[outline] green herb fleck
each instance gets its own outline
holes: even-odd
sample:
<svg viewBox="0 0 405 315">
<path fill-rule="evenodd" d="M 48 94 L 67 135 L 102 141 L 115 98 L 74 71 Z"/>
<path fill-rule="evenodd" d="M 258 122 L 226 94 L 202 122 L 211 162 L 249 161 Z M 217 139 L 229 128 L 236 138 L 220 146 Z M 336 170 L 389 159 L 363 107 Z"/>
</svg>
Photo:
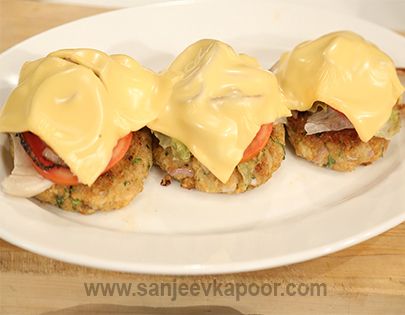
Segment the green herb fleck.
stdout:
<svg viewBox="0 0 405 315">
<path fill-rule="evenodd" d="M 127 186 L 129 183 L 129 181 L 124 181 L 123 184 L 125 186 Z"/>
<path fill-rule="evenodd" d="M 139 157 L 134 157 L 132 160 L 132 164 L 137 164 L 141 162 L 143 160 Z"/>
<path fill-rule="evenodd" d="M 58 195 L 56 195 L 56 205 L 60 208 L 61 208 L 64 202 L 64 196 Z"/>
<path fill-rule="evenodd" d="M 332 167 L 336 162 L 334 158 L 330 155 L 328 155 L 328 161 L 326 166 L 329 168 L 333 168 Z"/>
<path fill-rule="evenodd" d="M 75 210 L 76 208 L 76 207 L 81 205 L 81 200 L 79 199 L 73 199 L 72 197 L 71 204 L 72 202 L 72 206 Z"/>
</svg>

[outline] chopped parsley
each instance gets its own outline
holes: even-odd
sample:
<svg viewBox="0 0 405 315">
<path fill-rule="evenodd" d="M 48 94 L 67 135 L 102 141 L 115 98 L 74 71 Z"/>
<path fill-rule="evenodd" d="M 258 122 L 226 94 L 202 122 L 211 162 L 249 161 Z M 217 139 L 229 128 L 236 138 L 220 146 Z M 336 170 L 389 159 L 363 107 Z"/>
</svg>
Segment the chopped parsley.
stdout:
<svg viewBox="0 0 405 315">
<path fill-rule="evenodd" d="M 81 200 L 79 199 L 73 199 L 72 197 L 71 203 L 73 208 L 75 209 L 76 207 L 81 205 Z"/>
<path fill-rule="evenodd" d="M 137 164 L 141 162 L 142 160 L 142 158 L 138 157 L 134 157 L 131 162 L 133 163 L 131 164 Z"/>
<path fill-rule="evenodd" d="M 55 199 L 56 201 L 56 205 L 60 208 L 61 208 L 63 204 L 65 199 L 64 200 L 64 196 L 58 195 L 57 194 Z"/>
<path fill-rule="evenodd" d="M 326 165 L 328 168 L 332 168 L 332 167 L 336 162 L 334 158 L 330 155 L 328 155 L 328 161 Z"/>
</svg>

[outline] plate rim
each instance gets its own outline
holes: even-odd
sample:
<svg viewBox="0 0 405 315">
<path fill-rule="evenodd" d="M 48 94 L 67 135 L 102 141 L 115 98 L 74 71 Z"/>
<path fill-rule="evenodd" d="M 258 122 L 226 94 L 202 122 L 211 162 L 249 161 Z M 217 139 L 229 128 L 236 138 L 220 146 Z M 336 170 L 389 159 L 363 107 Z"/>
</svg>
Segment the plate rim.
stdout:
<svg viewBox="0 0 405 315">
<path fill-rule="evenodd" d="M 49 252 L 46 248 L 30 243 L 13 236 L 0 225 L 0 237 L 5 240 L 24 249 L 55 259 L 71 263 L 108 270 L 145 273 L 149 274 L 178 275 L 182 274 L 187 275 L 220 274 L 249 271 L 276 267 L 305 261 L 341 250 L 350 246 L 357 244 L 373 237 L 405 221 L 405 211 L 396 216 L 375 226 L 370 230 L 360 232 L 350 237 L 336 242 L 332 246 L 325 245 L 279 257 L 278 259 L 270 258 L 270 262 L 266 259 L 240 265 L 236 265 L 232 263 L 196 265 L 179 265 L 173 266 L 154 264 L 149 264 L 129 263 L 125 264 L 111 261 L 86 261 L 87 257 L 76 257 L 73 253 L 63 255 L 57 252 Z M 7 49 L 0 54 L 0 59 L 5 55 L 12 53 L 14 49 L 24 45 L 31 40 L 44 34 L 50 32 L 54 32 L 61 28 L 67 27 L 71 24 L 77 23 L 84 20 L 89 20 L 106 15 L 119 15 L 123 11 L 135 10 L 144 7 L 162 7 L 184 5 L 192 5 L 196 3 L 213 2 L 212 0 L 197 0 L 181 1 L 164 1 L 153 3 L 149 3 L 144 1 L 130 8 L 125 8 L 106 12 L 72 21 L 52 28 L 26 39 Z M 342 14 L 335 14 L 362 23 L 366 23 L 388 31 L 389 30 L 377 24 L 355 17 Z M 305 7 L 300 5 L 283 4 L 284 7 Z M 327 10 L 316 8 L 317 12 L 321 11 L 328 12 Z M 392 31 L 389 31 L 402 39 L 404 38 Z M 258 0 L 255 2 L 262 2 Z"/>
</svg>

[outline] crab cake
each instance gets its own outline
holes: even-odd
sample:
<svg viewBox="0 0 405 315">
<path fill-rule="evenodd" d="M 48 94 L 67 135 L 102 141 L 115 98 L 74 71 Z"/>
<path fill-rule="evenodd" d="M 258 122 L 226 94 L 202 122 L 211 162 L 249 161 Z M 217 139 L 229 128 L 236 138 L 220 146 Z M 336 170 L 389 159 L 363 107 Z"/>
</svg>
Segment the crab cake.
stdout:
<svg viewBox="0 0 405 315">
<path fill-rule="evenodd" d="M 63 185 L 55 184 L 43 192 L 33 197 L 42 202 L 54 205 L 64 210 L 79 212 L 83 214 L 90 214 L 99 211 L 107 211 L 124 207 L 138 194 L 143 190 L 143 183 L 148 174 L 152 164 L 152 146 L 151 135 L 148 129 L 145 128 L 137 132 L 134 132 L 130 146 L 124 157 L 113 167 L 105 173 L 100 176 L 92 186 L 80 184 L 76 185 Z M 12 145 L 10 145 L 10 153 L 14 157 L 14 150 Z M 13 144 L 9 136 L 10 144 Z"/>
<path fill-rule="evenodd" d="M 298 156 L 314 163 L 319 166 L 325 166 L 334 170 L 341 171 L 351 171 L 360 165 L 367 165 L 372 163 L 383 156 L 389 145 L 389 140 L 379 137 L 374 137 L 367 142 L 361 141 L 355 129 L 346 129 L 338 131 L 331 131 L 308 135 L 304 127 L 311 113 L 307 112 L 295 112 L 293 117 L 288 118 L 286 127 L 289 140 Z"/>
<path fill-rule="evenodd" d="M 203 165 L 193 156 L 189 155 L 184 161 L 175 154 L 172 146 L 167 146 L 165 149 L 159 145 L 159 140 L 155 137 L 153 143 L 153 162 L 172 177 L 180 182 L 181 186 L 188 189 L 195 189 L 206 192 L 215 193 L 223 193 L 234 194 L 243 192 L 257 187 L 263 184 L 269 180 L 274 172 L 280 167 L 281 163 L 285 156 L 285 133 L 283 124 L 275 125 L 268 142 L 258 155 L 243 163 L 239 163 L 226 183 L 223 183 L 217 178 Z"/>
<path fill-rule="evenodd" d="M 293 111 L 293 116 L 287 119 L 287 133 L 297 155 L 320 166 L 325 166 L 337 171 L 350 171 L 361 165 L 368 165 L 382 157 L 388 146 L 390 140 L 400 130 L 400 98 L 404 91 L 392 59 L 376 46 L 353 32 L 342 31 L 328 34 L 314 40 L 304 42 L 296 46 L 292 51 L 284 53 L 272 68 L 288 100 L 289 109 Z"/>
<path fill-rule="evenodd" d="M 137 195 L 143 190 L 143 185 L 144 181 L 147 176 L 152 165 L 151 137 L 150 133 L 146 128 L 133 133 L 133 138 L 130 146 L 124 157 L 113 167 L 97 179 L 93 185 L 89 186 L 81 184 L 75 185 L 54 185 L 45 191 L 33 197 L 40 201 L 54 205 L 64 210 L 75 211 L 85 214 L 90 214 L 99 211 L 106 211 L 121 208 L 127 205 Z"/>
<path fill-rule="evenodd" d="M 0 131 L 9 134 L 14 154 L 14 168 L 1 183 L 2 190 L 7 194 L 19 197 L 34 198 L 42 202 L 57 206 L 62 209 L 87 214 L 99 211 L 118 209 L 128 204 L 143 188 L 143 182 L 152 164 L 151 133 L 145 126 L 158 116 L 171 93 L 171 84 L 159 74 L 145 68 L 131 57 L 124 55 L 111 55 L 92 49 L 81 48 L 79 49 L 64 49 L 53 52 L 42 58 L 25 63 L 21 68 L 19 82 L 0 111 Z"/>
<path fill-rule="evenodd" d="M 178 56 L 163 74 L 172 82 L 172 93 L 165 107 L 156 119 L 147 125 L 158 139 L 154 144 L 154 163 L 181 183 L 181 187 L 213 193 L 240 193 L 261 185 L 267 181 L 279 166 L 284 156 L 285 130 L 280 121 L 291 114 L 286 105 L 285 98 L 273 73 L 262 68 L 257 60 L 245 54 L 238 53 L 227 44 L 213 39 L 203 39 L 189 46 Z M 161 185 L 169 183 L 169 179 L 166 175 Z"/>
</svg>

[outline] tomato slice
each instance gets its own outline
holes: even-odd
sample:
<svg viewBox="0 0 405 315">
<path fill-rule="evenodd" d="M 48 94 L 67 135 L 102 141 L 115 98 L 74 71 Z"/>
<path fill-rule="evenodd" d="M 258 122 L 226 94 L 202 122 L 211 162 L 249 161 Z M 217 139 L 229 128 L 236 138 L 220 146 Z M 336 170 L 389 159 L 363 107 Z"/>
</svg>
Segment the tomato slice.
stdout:
<svg viewBox="0 0 405 315">
<path fill-rule="evenodd" d="M 269 140 L 273 128 L 271 123 L 269 124 L 262 125 L 255 137 L 247 148 L 245 149 L 244 154 L 241 161 L 239 162 L 245 162 L 251 159 L 257 155 L 266 145 Z"/>
<path fill-rule="evenodd" d="M 129 134 L 119 139 L 115 147 L 114 147 L 111 159 L 104 172 L 108 171 L 110 169 L 120 161 L 125 155 L 129 148 L 131 144 L 133 135 L 131 131 Z"/>
<path fill-rule="evenodd" d="M 48 179 L 57 184 L 66 185 L 75 185 L 79 184 L 78 178 L 70 170 L 67 166 L 59 165 L 45 158 L 43 154 L 44 149 L 48 147 L 39 137 L 34 134 L 29 132 L 26 132 L 22 134 L 21 133 L 22 139 L 29 148 L 24 147 L 28 154 L 31 158 L 34 167 L 40 175 L 47 179 Z M 129 148 L 132 140 L 132 132 L 119 140 L 113 150 L 111 159 L 104 172 L 106 172 L 119 162 L 125 155 Z"/>
<path fill-rule="evenodd" d="M 52 168 L 48 170 L 43 169 L 40 167 L 34 162 L 33 161 L 33 166 L 40 175 L 45 178 L 55 183 L 55 184 L 66 185 L 75 185 L 79 184 L 78 178 L 71 172 L 69 168 L 64 167 L 60 167 L 60 166 Z"/>
<path fill-rule="evenodd" d="M 21 134 L 21 136 L 23 141 L 22 144 L 27 153 L 31 158 L 37 164 L 41 165 L 43 169 L 55 167 L 56 164 L 52 161 L 49 160 L 43 156 L 43 151 L 48 147 L 39 137 L 34 134 L 30 132 L 25 132 Z"/>
</svg>

